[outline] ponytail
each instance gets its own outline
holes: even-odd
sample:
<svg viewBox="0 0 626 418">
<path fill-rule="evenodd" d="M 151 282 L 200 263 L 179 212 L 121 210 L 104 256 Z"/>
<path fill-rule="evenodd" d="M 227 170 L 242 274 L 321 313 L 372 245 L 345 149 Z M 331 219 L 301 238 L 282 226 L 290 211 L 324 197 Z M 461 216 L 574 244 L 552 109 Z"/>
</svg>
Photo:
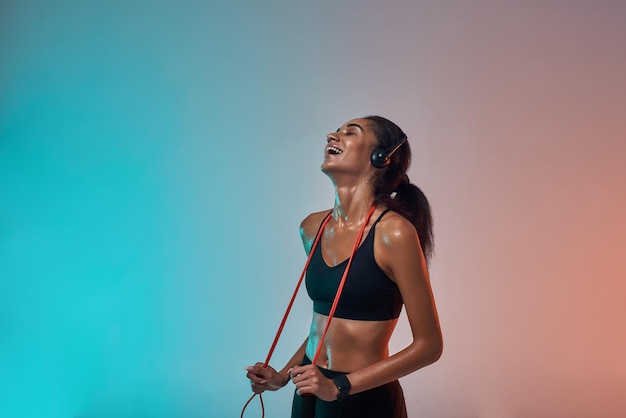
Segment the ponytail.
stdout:
<svg viewBox="0 0 626 418">
<path fill-rule="evenodd" d="M 418 234 L 423 253 L 427 263 L 429 263 L 434 252 L 434 245 L 433 222 L 431 208 L 427 198 L 417 186 L 411 183 L 406 173 L 411 162 L 411 150 L 407 141 L 391 156 L 389 165 L 379 171 L 373 179 L 373 185 L 376 205 L 384 205 L 403 216 L 413 224 Z M 364 118 L 371 122 L 371 126 L 377 138 L 376 148 L 388 149 L 398 143 L 400 139 L 406 137 L 403 131 L 394 123 L 385 118 L 378 116 L 369 116 Z"/>
</svg>

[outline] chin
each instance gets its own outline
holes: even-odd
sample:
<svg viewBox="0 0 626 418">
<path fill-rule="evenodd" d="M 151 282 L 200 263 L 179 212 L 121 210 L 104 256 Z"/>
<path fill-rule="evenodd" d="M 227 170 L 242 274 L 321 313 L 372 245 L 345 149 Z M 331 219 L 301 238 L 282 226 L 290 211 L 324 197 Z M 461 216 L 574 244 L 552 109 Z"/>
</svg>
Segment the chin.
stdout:
<svg viewBox="0 0 626 418">
<path fill-rule="evenodd" d="M 327 174 L 333 172 L 337 171 L 337 167 L 332 164 L 333 163 L 329 164 L 326 162 L 325 162 L 321 164 L 320 169 L 323 172 Z"/>
</svg>

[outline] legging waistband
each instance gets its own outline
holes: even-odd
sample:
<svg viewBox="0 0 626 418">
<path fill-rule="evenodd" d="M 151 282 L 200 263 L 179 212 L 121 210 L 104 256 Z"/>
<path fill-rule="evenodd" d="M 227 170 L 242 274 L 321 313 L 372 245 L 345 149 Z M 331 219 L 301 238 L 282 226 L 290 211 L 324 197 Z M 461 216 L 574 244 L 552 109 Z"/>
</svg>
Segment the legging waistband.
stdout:
<svg viewBox="0 0 626 418">
<path fill-rule="evenodd" d="M 347 372 L 343 372 L 326 369 L 319 366 L 317 366 L 318 368 L 322 373 L 325 377 L 332 379 L 338 376 L 348 374 Z M 303 360 L 302 365 L 307 365 L 312 364 L 311 358 L 310 360 L 306 354 L 305 353 Z"/>
</svg>

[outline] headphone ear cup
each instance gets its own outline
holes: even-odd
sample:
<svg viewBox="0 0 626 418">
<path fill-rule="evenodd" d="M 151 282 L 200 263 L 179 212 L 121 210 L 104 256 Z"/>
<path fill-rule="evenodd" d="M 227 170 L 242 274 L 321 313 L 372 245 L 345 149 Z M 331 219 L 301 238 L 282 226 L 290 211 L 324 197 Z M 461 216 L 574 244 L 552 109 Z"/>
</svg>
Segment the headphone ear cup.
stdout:
<svg viewBox="0 0 626 418">
<path fill-rule="evenodd" d="M 381 149 L 376 149 L 371 153 L 370 160 L 372 165 L 376 168 L 385 168 L 389 163 L 389 159 L 388 155 L 386 151 Z"/>
</svg>

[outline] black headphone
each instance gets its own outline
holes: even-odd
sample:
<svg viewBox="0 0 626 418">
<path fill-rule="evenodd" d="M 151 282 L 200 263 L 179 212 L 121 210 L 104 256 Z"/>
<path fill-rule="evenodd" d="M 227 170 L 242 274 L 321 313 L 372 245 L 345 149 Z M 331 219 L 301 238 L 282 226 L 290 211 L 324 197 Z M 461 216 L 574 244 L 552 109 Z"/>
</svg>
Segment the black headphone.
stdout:
<svg viewBox="0 0 626 418">
<path fill-rule="evenodd" d="M 370 160 L 372 165 L 376 168 L 384 168 L 389 165 L 391 156 L 408 140 L 406 134 L 397 144 L 390 148 L 386 149 L 376 149 L 371 153 Z"/>
</svg>

